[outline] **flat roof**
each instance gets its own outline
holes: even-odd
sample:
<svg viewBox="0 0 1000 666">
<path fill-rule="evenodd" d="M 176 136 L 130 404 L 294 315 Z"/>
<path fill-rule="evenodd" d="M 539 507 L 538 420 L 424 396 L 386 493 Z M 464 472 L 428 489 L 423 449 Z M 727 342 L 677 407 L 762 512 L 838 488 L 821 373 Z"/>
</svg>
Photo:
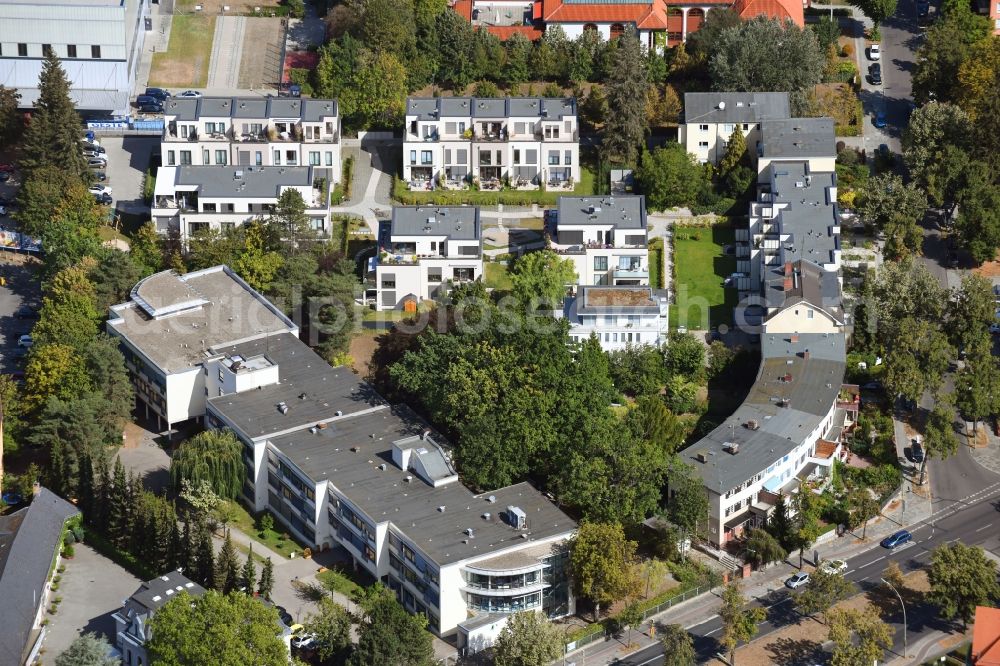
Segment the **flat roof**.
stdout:
<svg viewBox="0 0 1000 666">
<path fill-rule="evenodd" d="M 582 286 L 581 290 L 585 308 L 589 309 L 626 307 L 631 308 L 658 308 L 658 302 L 654 299 L 651 287 L 631 286 Z"/>
<path fill-rule="evenodd" d="M 785 119 L 791 117 L 788 92 L 695 92 L 684 94 L 684 122 L 688 124 L 701 122 L 713 124 L 726 123 L 759 122 L 766 119 Z"/>
<path fill-rule="evenodd" d="M 778 211 L 777 217 L 782 233 L 790 235 L 787 241 L 782 242 L 785 262 L 808 261 L 818 264 L 833 263 L 835 250 L 840 250 L 839 234 L 834 234 L 834 228 L 839 228 L 840 224 L 836 201 L 830 196 L 837 183 L 836 173 L 830 172 L 813 172 L 807 162 L 790 161 L 770 164 L 772 175 L 771 183 L 773 204 L 784 204 Z"/>
<path fill-rule="evenodd" d="M 409 97 L 406 106 L 406 116 L 415 116 L 420 120 L 436 120 L 446 118 L 481 118 L 538 117 L 555 120 L 577 115 L 577 103 L 575 97 L 555 98 L 532 97 L 481 98 L 471 97 Z"/>
<path fill-rule="evenodd" d="M 199 364 L 207 358 L 206 352 L 214 347 L 260 336 L 298 330 L 295 324 L 227 267 L 217 266 L 183 275 L 165 271 L 146 278 L 135 286 L 128 302 L 112 306 L 108 326 L 113 332 L 126 340 L 166 374 L 184 370 Z"/>
<path fill-rule="evenodd" d="M 836 157 L 836 139 L 833 119 L 825 116 L 820 118 L 797 118 L 765 120 L 761 122 L 760 139 L 758 146 L 758 153 L 761 157 L 772 158 L 791 158 Z"/>
<path fill-rule="evenodd" d="M 560 196 L 558 202 L 558 215 L 557 226 L 568 225 L 582 225 L 611 226 L 621 229 L 637 229 L 646 230 L 646 213 L 644 197 L 640 195 L 603 195 L 582 197 L 570 196 Z"/>
<path fill-rule="evenodd" d="M 174 96 L 168 99 L 164 105 L 164 114 L 183 121 L 195 121 L 201 118 L 221 118 L 290 120 L 295 119 L 307 122 L 319 122 L 324 118 L 338 115 L 338 100 L 331 99 L 256 97 L 215 97 L 183 98 Z"/>
<path fill-rule="evenodd" d="M 213 397 L 208 400 L 208 406 L 246 436 L 254 440 L 312 426 L 320 422 L 338 418 L 336 413 L 351 414 L 385 403 L 369 385 L 362 381 L 349 369 L 342 366 L 332 367 L 292 333 L 284 333 L 228 345 L 213 346 L 212 354 L 231 356 L 237 354 L 245 358 L 264 356 L 272 363 L 278 365 L 279 383 L 244 392 Z M 278 406 L 283 402 L 288 409 L 284 414 Z"/>
<path fill-rule="evenodd" d="M 313 166 L 282 166 L 184 165 L 165 168 L 174 170 L 174 186 L 195 186 L 201 197 L 214 198 L 222 197 L 233 198 L 279 198 L 282 188 L 295 187 L 313 187 Z M 164 175 L 169 178 L 169 171 L 165 171 Z"/>
<path fill-rule="evenodd" d="M 576 530 L 576 523 L 528 482 L 477 495 L 457 480 L 434 488 L 414 473 L 399 469 L 392 460 L 392 442 L 416 436 L 430 428 L 405 406 L 385 407 L 334 421 L 314 433 L 307 428 L 271 439 L 270 443 L 314 481 L 328 479 L 354 506 L 376 522 L 391 522 L 440 566 L 560 536 Z M 507 506 L 517 506 L 527 515 L 527 530 L 519 531 L 500 518 Z M 439 446 L 445 440 L 433 434 Z M 471 539 L 466 533 L 467 528 L 474 530 Z"/>
<path fill-rule="evenodd" d="M 840 391 L 844 376 L 846 351 L 844 334 L 798 334 L 769 334 L 761 336 L 762 360 L 756 380 L 743 404 L 725 421 L 703 438 L 685 449 L 681 455 L 701 477 L 705 486 L 721 495 L 762 471 L 805 442 L 805 438 L 816 429 L 831 410 Z M 738 444 L 738 453 L 732 454 L 725 450 L 732 441 Z M 699 462 L 698 457 L 703 452 L 708 462 Z M 756 430 L 747 424 L 756 424 Z"/>
<path fill-rule="evenodd" d="M 481 230 L 479 208 L 467 206 L 398 206 L 393 208 L 390 232 L 391 236 L 444 236 L 453 240 L 480 240 Z"/>
</svg>

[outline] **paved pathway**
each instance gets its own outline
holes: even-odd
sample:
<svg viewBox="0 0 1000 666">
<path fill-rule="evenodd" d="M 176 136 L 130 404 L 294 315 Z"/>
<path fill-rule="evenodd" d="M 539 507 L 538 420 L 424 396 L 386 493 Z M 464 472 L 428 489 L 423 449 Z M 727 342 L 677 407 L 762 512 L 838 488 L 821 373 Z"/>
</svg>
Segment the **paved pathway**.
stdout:
<svg viewBox="0 0 1000 666">
<path fill-rule="evenodd" d="M 207 88 L 239 88 L 239 73 L 246 27 L 246 18 L 242 16 L 232 16 L 222 15 L 217 18 L 210 61 Z"/>
</svg>

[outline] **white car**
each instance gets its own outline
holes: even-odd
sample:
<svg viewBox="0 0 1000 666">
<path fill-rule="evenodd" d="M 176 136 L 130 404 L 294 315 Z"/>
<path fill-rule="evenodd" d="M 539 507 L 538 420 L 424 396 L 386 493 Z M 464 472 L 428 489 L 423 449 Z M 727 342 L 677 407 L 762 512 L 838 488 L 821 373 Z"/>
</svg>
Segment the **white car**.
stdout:
<svg viewBox="0 0 1000 666">
<path fill-rule="evenodd" d="M 292 648 L 301 649 L 307 649 L 313 646 L 316 640 L 315 634 L 309 633 L 305 633 L 295 637 L 291 641 Z"/>
<path fill-rule="evenodd" d="M 33 340 L 30 334 L 21 335 L 18 341 L 18 346 L 26 348 L 30 348 L 33 344 Z"/>
<path fill-rule="evenodd" d="M 823 571 L 830 574 L 843 574 L 847 569 L 847 563 L 843 560 L 833 559 L 835 560 L 828 560 L 823 562 L 820 568 Z"/>
<path fill-rule="evenodd" d="M 187 90 L 178 94 L 177 97 L 184 98 L 198 98 L 202 97 L 202 93 L 192 90 Z"/>
<path fill-rule="evenodd" d="M 105 194 L 111 195 L 113 192 L 111 187 L 99 184 L 95 184 L 90 186 L 88 190 L 92 195 L 99 196 Z"/>
<path fill-rule="evenodd" d="M 876 61 L 880 60 L 881 53 L 879 44 L 872 44 L 869 48 L 869 57 L 871 61 Z"/>
<path fill-rule="evenodd" d="M 809 573 L 802 572 L 795 574 L 785 581 L 785 585 L 792 590 L 805 585 L 809 582 L 810 577 Z"/>
</svg>

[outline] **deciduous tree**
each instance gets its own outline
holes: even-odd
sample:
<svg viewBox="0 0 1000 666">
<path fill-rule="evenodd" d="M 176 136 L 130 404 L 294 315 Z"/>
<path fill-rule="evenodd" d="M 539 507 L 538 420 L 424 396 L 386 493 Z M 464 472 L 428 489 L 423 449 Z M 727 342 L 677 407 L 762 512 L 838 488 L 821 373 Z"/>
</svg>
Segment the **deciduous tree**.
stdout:
<svg viewBox="0 0 1000 666">
<path fill-rule="evenodd" d="M 171 461 L 171 478 L 175 488 L 180 489 L 182 480 L 186 479 L 194 483 L 207 481 L 218 496 L 227 499 L 235 499 L 241 490 L 245 471 L 242 459 L 242 446 L 230 430 L 208 430 L 199 433 L 182 443 Z"/>
<path fill-rule="evenodd" d="M 69 647 L 60 654 L 55 660 L 55 666 L 115 666 L 120 662 L 108 656 L 112 648 L 105 637 L 89 632 L 81 635 L 72 642 Z"/>
<path fill-rule="evenodd" d="M 878 501 L 867 487 L 860 487 L 852 491 L 848 496 L 847 501 L 849 513 L 848 520 L 848 525 L 852 530 L 863 527 L 862 540 L 866 538 L 867 523 L 880 513 L 881 507 Z"/>
<path fill-rule="evenodd" d="M 870 606 L 860 609 L 834 609 L 828 613 L 827 621 L 829 629 L 829 639 L 835 643 L 831 664 L 835 666 L 855 666 L 872 663 L 882 658 L 883 650 L 892 647 L 892 629 L 880 618 L 876 609 Z"/>
<path fill-rule="evenodd" d="M 540 613 L 533 610 L 517 613 L 509 617 L 506 624 L 493 646 L 494 665 L 499 666 L 546 666 L 563 655 L 562 637 L 559 630 L 554 626 Z"/>
<path fill-rule="evenodd" d="M 781 561 L 787 557 L 787 552 L 776 538 L 764 529 L 756 528 L 749 531 L 746 541 L 745 548 L 748 560 L 758 567 L 765 568 L 772 563 Z"/>
<path fill-rule="evenodd" d="M 918 402 L 926 391 L 935 392 L 940 388 L 944 373 L 948 368 L 954 352 L 945 335 L 938 327 L 940 323 L 909 318 L 900 323 L 905 334 L 896 339 L 886 358 L 886 369 L 884 375 L 884 382 L 889 395 L 900 396 L 913 403 Z"/>
<path fill-rule="evenodd" d="M 526 307 L 532 310 L 536 308 L 560 310 L 567 292 L 567 286 L 577 282 L 575 266 L 572 260 L 563 258 L 548 249 L 537 252 L 530 252 L 520 257 L 514 265 L 510 275 L 513 286 L 513 295 Z"/>
<path fill-rule="evenodd" d="M 692 636 L 680 624 L 670 624 L 663 627 L 660 631 L 660 641 L 664 651 L 664 666 L 693 666 L 696 662 L 696 655 Z"/>
<path fill-rule="evenodd" d="M 716 39 L 708 62 L 713 89 L 721 91 L 746 91 L 750 92 L 771 91 L 796 92 L 810 89 L 821 80 L 825 59 L 814 33 L 810 30 L 797 27 L 790 21 L 782 22 L 763 15 L 721 30 Z"/>
<path fill-rule="evenodd" d="M 860 191 L 861 201 L 859 211 L 865 221 L 884 233 L 887 237 L 885 251 L 891 258 L 902 258 L 912 253 L 919 254 L 922 240 L 922 233 L 917 223 L 922 217 L 927 207 L 926 195 L 912 184 L 905 184 L 897 174 L 887 173 L 872 177 Z"/>
<path fill-rule="evenodd" d="M 348 666 L 367 666 L 371 664 L 384 664 L 388 666 L 431 666 L 434 662 L 431 634 L 425 630 L 427 621 L 425 615 L 411 615 L 398 603 L 393 593 L 377 583 L 365 590 L 357 601 L 361 611 L 357 645 L 347 661 Z"/>
<path fill-rule="evenodd" d="M 698 165 L 693 155 L 687 153 L 684 147 L 679 144 L 671 142 L 650 152 L 643 153 L 641 162 L 636 172 L 638 184 L 646 196 L 649 208 L 653 210 L 658 210 L 695 204 L 706 183 L 703 169 Z"/>
<path fill-rule="evenodd" d="M 800 612 L 810 616 L 820 613 L 825 614 L 837 603 L 851 596 L 855 590 L 854 585 L 840 574 L 829 572 L 820 568 L 811 574 L 808 585 L 796 596 L 795 601 L 796 606 Z"/>
<path fill-rule="evenodd" d="M 891 16 L 895 13 L 897 5 L 897 0 L 853 0 L 851 3 L 865 14 L 873 22 L 876 32 L 880 24 L 887 18 Z"/>
<path fill-rule="evenodd" d="M 289 654 L 276 629 L 278 625 L 277 611 L 254 598 L 239 594 L 223 595 L 211 590 L 194 599 L 183 590 L 158 609 L 150 622 L 151 636 L 146 643 L 151 663 L 167 666 L 184 666 L 190 664 L 214 664 L 218 666 L 244 666 L 251 663 L 262 666 L 287 666 Z"/>
<path fill-rule="evenodd" d="M 576 593 L 591 600 L 594 605 L 594 619 L 599 618 L 601 608 L 636 592 L 640 583 L 635 568 L 635 554 L 638 543 L 626 539 L 621 525 L 613 524 L 582 522 L 571 544 L 570 563 L 573 583 Z"/>
<path fill-rule="evenodd" d="M 948 162 L 942 158 L 949 147 L 957 148 L 960 154 L 967 152 L 973 134 L 971 121 L 966 113 L 957 105 L 938 102 L 931 102 L 917 108 L 912 114 L 903 136 L 903 159 L 911 175 L 919 187 L 925 190 L 933 203 L 940 206 L 955 202 L 951 175 L 954 169 L 946 168 Z"/>
<path fill-rule="evenodd" d="M 351 644 L 350 630 L 351 626 L 351 616 L 343 606 L 328 596 L 324 596 L 317 603 L 317 612 L 310 614 L 303 623 L 307 632 L 316 636 L 317 656 L 324 661 L 328 660 Z"/>
<path fill-rule="evenodd" d="M 723 623 L 723 631 L 720 642 L 729 654 L 729 664 L 736 666 L 735 655 L 737 646 L 742 642 L 749 642 L 758 633 L 758 625 L 766 616 L 766 612 L 763 608 L 755 607 L 745 608 L 746 600 L 743 595 L 742 585 L 740 581 L 734 580 L 723 589 L 722 600 L 722 606 L 719 613 Z"/>
<path fill-rule="evenodd" d="M 668 474 L 669 499 L 667 505 L 666 516 L 671 522 L 679 527 L 687 538 L 697 534 L 703 525 L 707 524 L 709 507 L 703 484 L 691 467 L 682 463 L 677 462 L 672 467 Z"/>
<path fill-rule="evenodd" d="M 977 606 L 995 604 L 1000 598 L 1000 586 L 997 581 L 996 564 L 985 555 L 983 549 L 977 546 L 968 546 L 960 542 L 938 546 L 933 550 L 928 578 L 931 588 L 927 599 L 938 606 L 943 617 L 948 619 L 959 617 L 965 627 L 973 617 Z"/>
<path fill-rule="evenodd" d="M 995 321 L 995 304 L 992 283 L 974 272 L 963 277 L 960 287 L 952 291 L 952 298 L 948 301 L 947 311 L 946 328 L 952 343 L 956 348 L 969 350 L 986 335 L 989 325 Z"/>
</svg>

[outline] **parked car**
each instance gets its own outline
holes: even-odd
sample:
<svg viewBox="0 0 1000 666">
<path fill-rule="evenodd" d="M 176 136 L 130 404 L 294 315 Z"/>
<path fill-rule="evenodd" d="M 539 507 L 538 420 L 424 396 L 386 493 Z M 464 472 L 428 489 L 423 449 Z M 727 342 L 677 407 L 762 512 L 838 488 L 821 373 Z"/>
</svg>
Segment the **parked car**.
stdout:
<svg viewBox="0 0 1000 666">
<path fill-rule="evenodd" d="M 846 561 L 837 559 L 829 560 L 823 562 L 820 569 L 829 574 L 842 574 L 846 572 L 848 567 Z"/>
<path fill-rule="evenodd" d="M 306 650 L 312 647 L 316 641 L 316 635 L 312 633 L 304 633 L 295 637 L 291 641 L 291 647 L 302 650 Z"/>
<path fill-rule="evenodd" d="M 1000 334 L 1000 322 L 995 322 L 989 325 L 989 332 L 992 334 Z"/>
<path fill-rule="evenodd" d="M 157 101 L 156 103 L 152 103 L 144 104 L 138 107 L 138 111 L 141 113 L 150 114 L 159 114 L 163 113 L 163 105 Z"/>
<path fill-rule="evenodd" d="M 881 69 L 881 65 L 877 63 L 873 63 L 869 68 L 869 76 L 870 80 L 873 85 L 882 85 Z"/>
<path fill-rule="evenodd" d="M 160 100 L 153 96 L 149 95 L 138 95 L 135 101 L 135 105 L 137 108 L 147 104 L 160 104 Z"/>
<path fill-rule="evenodd" d="M 885 128 L 887 124 L 885 115 L 883 111 L 877 111 L 874 118 L 873 125 L 877 128 Z"/>
<path fill-rule="evenodd" d="M 920 464 L 924 459 L 924 451 L 921 444 L 919 440 L 913 438 L 911 445 L 911 456 L 914 462 Z"/>
<path fill-rule="evenodd" d="M 38 309 L 26 304 L 18 308 L 15 314 L 15 317 L 20 320 L 33 319 L 38 319 L 40 315 Z"/>
<path fill-rule="evenodd" d="M 99 146 L 101 145 L 99 140 L 94 136 L 93 132 L 88 132 L 86 136 L 80 138 L 80 142 L 85 144 L 89 144 Z"/>
<path fill-rule="evenodd" d="M 908 542 L 912 541 L 912 535 L 906 530 L 900 530 L 880 541 L 881 546 L 888 549 L 894 549 Z"/>
<path fill-rule="evenodd" d="M 82 154 L 86 158 L 98 158 L 102 157 L 102 153 L 92 150 L 83 150 Z"/>
<path fill-rule="evenodd" d="M 6 208 L 4 205 L 0 205 L 0 217 L 5 216 L 6 216 L 7 212 Z"/>
<path fill-rule="evenodd" d="M 870 60 L 876 61 L 880 60 L 881 53 L 879 44 L 873 44 L 869 46 L 869 56 Z"/>
<path fill-rule="evenodd" d="M 111 195 L 107 193 L 95 195 L 95 203 L 102 205 L 110 205 L 113 203 L 113 199 Z"/>
<path fill-rule="evenodd" d="M 277 611 L 281 620 L 285 625 L 289 627 L 293 626 L 294 622 L 292 615 L 287 611 L 284 607 L 276 605 L 275 608 Z"/>
<path fill-rule="evenodd" d="M 30 334 L 24 334 L 19 337 L 18 342 L 18 346 L 22 347 L 27 349 L 32 347 L 33 343 L 33 340 Z"/>
<path fill-rule="evenodd" d="M 95 157 L 88 159 L 87 166 L 92 169 L 94 168 L 101 169 L 105 169 L 107 166 L 107 160 L 102 157 Z"/>
<path fill-rule="evenodd" d="M 106 154 L 106 149 L 98 144 L 91 143 L 87 142 L 82 142 L 81 145 L 84 152 L 91 151 L 101 154 Z"/>
<path fill-rule="evenodd" d="M 104 193 L 111 195 L 113 192 L 112 187 L 104 185 L 96 184 L 89 187 L 89 192 L 95 195 L 106 194 Z"/>
<path fill-rule="evenodd" d="M 0 172 L 7 173 L 13 173 L 16 169 L 15 165 L 11 163 L 0 164 Z"/>
<path fill-rule="evenodd" d="M 809 582 L 810 577 L 810 573 L 801 572 L 795 574 L 786 580 L 785 585 L 792 590 L 805 585 Z"/>
<path fill-rule="evenodd" d="M 171 95 L 171 93 L 165 89 L 153 87 L 147 87 L 144 94 L 147 96 L 153 97 L 161 102 L 165 102 Z"/>
<path fill-rule="evenodd" d="M 192 90 L 187 90 L 177 95 L 177 97 L 182 98 L 198 98 L 202 97 L 202 93 Z"/>
<path fill-rule="evenodd" d="M 107 176 L 105 172 L 101 171 L 92 171 L 92 175 L 97 181 L 102 182 L 106 180 Z"/>
</svg>

